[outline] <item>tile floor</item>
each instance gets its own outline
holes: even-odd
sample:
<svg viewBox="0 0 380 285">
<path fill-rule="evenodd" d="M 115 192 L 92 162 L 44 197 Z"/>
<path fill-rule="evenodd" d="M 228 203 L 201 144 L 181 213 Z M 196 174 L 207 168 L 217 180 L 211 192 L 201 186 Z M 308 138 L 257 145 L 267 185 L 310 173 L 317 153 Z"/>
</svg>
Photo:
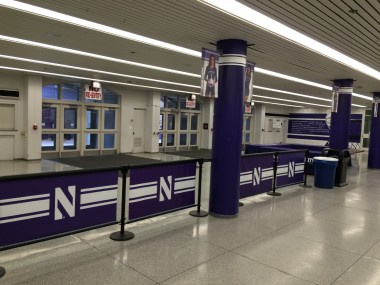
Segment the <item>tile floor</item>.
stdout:
<svg viewBox="0 0 380 285">
<path fill-rule="evenodd" d="M 205 218 L 195 218 L 188 215 L 189 209 L 126 225 L 128 230 L 134 232 L 136 236 L 132 241 L 118 242 L 110 240 L 109 234 L 119 229 L 115 225 L 0 252 L 0 264 L 8 271 L 0 281 L 0 285 L 11 284 L 190 284 L 332 284 L 380 284 L 380 201 L 379 170 L 367 170 L 365 153 L 355 166 L 349 169 L 348 186 L 331 190 L 293 186 L 281 189 L 283 195 L 279 197 L 260 195 L 244 199 L 239 216 L 232 219 L 222 219 L 209 216 Z M 210 164 L 205 162 L 203 179 L 203 208 L 207 209 L 210 171 Z M 19 174 L 23 171 L 43 171 L 45 163 L 32 162 L 30 167 L 13 165 L 14 173 Z M 162 160 L 172 160 L 177 158 L 159 154 L 150 157 Z M 5 165 L 0 165 L 0 173 L 7 174 L 13 170 L 3 170 Z M 56 172 L 66 167 L 52 165 Z"/>
</svg>

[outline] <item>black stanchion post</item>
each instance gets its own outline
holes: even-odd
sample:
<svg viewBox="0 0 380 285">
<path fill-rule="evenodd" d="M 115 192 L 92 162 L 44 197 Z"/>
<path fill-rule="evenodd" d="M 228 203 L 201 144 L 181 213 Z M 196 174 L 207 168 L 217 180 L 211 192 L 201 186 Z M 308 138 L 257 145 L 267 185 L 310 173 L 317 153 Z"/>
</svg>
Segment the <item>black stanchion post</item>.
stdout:
<svg viewBox="0 0 380 285">
<path fill-rule="evenodd" d="M 267 195 L 276 196 L 280 196 L 283 194 L 276 192 L 275 193 L 276 187 L 277 171 L 278 157 L 279 153 L 277 152 L 276 151 L 274 155 L 273 168 L 273 178 L 272 191 L 267 192 Z"/>
<path fill-rule="evenodd" d="M 0 266 L 0 278 L 4 276 L 6 272 L 4 268 Z"/>
<path fill-rule="evenodd" d="M 244 203 L 239 201 L 239 207 L 245 206 L 244 205 Z"/>
<path fill-rule="evenodd" d="M 124 241 L 128 240 L 133 239 L 135 235 L 131 232 L 125 231 L 125 222 L 126 202 L 126 182 L 127 174 L 129 169 L 126 165 L 121 168 L 122 176 L 122 188 L 121 215 L 120 220 L 121 226 L 121 230 L 117 232 L 115 232 L 110 235 L 110 239 L 117 241 Z"/>
<path fill-rule="evenodd" d="M 208 212 L 204 211 L 200 209 L 201 205 L 201 201 L 202 175 L 202 171 L 204 160 L 205 159 L 201 159 L 197 162 L 199 163 L 199 167 L 198 186 L 198 197 L 197 210 L 190 211 L 189 213 L 191 216 L 198 217 L 204 217 L 208 216 Z"/>
<path fill-rule="evenodd" d="M 307 185 L 307 176 L 306 169 L 308 164 L 309 154 L 309 150 L 306 150 L 305 155 L 304 173 L 304 180 L 303 184 L 300 184 L 301 187 L 309 188 L 313 187 L 311 185 Z"/>
</svg>

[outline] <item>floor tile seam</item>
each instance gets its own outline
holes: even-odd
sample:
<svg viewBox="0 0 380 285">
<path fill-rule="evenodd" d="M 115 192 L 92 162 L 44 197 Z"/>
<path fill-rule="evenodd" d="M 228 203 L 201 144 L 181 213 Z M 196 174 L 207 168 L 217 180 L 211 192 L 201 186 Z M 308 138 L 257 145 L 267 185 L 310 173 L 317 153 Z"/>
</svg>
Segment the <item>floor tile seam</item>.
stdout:
<svg viewBox="0 0 380 285">
<path fill-rule="evenodd" d="M 155 283 L 158 283 L 158 281 L 154 280 L 151 278 L 147 276 L 143 273 L 139 271 L 133 267 L 124 263 L 110 254 L 103 251 L 95 246 L 92 245 L 86 241 L 83 242 L 87 244 L 90 246 L 95 249 L 95 250 L 99 252 L 104 256 L 110 257 L 113 260 L 120 264 L 121 266 L 126 267 L 134 271 L 140 275 L 141 275 Z"/>
<path fill-rule="evenodd" d="M 301 280 L 318 285 L 320 285 L 320 283 L 297 276 L 281 269 L 265 263 L 265 262 L 260 261 L 248 256 L 240 254 L 235 252 L 237 254 L 243 257 L 258 263 L 260 263 L 260 264 L 273 269 L 282 273 L 296 278 Z"/>
<path fill-rule="evenodd" d="M 332 285 L 342 276 L 349 270 L 357 263 L 362 259 L 363 255 L 362 255 L 345 270 L 329 285 Z"/>
<path fill-rule="evenodd" d="M 221 253 L 207 260 L 206 260 L 194 265 L 187 269 L 172 276 L 164 280 L 158 282 L 158 284 L 161 284 L 165 282 L 182 274 L 192 270 L 193 269 L 211 261 L 222 256 L 223 255 L 227 254 L 232 251 L 227 250 L 227 251 Z M 156 280 L 155 282 L 157 282 Z"/>
<path fill-rule="evenodd" d="M 374 258 L 378 260 L 380 260 L 380 258 L 370 257 L 372 256 L 366 256 L 366 255 L 372 248 L 376 246 L 376 244 L 380 241 L 380 237 L 365 253 L 363 253 L 364 258 L 365 257 L 369 257 Z"/>
<path fill-rule="evenodd" d="M 379 215 L 380 217 L 380 212 L 376 212 L 365 209 L 360 209 L 352 207 L 350 207 L 342 205 L 336 205 L 338 206 L 351 209 L 363 211 L 373 214 Z"/>
<path fill-rule="evenodd" d="M 330 221 L 328 222 L 333 222 L 345 225 L 353 225 L 350 223 L 346 223 L 330 219 L 317 217 L 313 217 L 319 220 Z M 358 228 L 370 230 L 376 231 L 380 231 L 380 228 L 370 228 L 366 227 L 356 226 Z"/>
</svg>

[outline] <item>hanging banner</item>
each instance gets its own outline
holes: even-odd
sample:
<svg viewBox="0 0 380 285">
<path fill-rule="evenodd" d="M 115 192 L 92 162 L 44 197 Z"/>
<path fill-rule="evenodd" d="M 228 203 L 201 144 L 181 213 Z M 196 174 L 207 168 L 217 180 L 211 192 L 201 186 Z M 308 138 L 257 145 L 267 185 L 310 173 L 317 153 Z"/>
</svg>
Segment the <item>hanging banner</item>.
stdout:
<svg viewBox="0 0 380 285">
<path fill-rule="evenodd" d="M 102 89 L 101 87 L 99 88 L 92 87 L 91 85 L 85 85 L 85 99 L 96 100 L 102 101 Z"/>
<path fill-rule="evenodd" d="M 245 81 L 244 98 L 244 102 L 250 103 L 251 101 L 252 96 L 253 92 L 253 77 L 255 64 L 256 63 L 247 61 L 245 71 Z"/>
<path fill-rule="evenodd" d="M 203 48 L 202 51 L 202 61 L 203 61 L 201 85 L 201 96 L 214 98 L 218 98 L 218 80 L 219 52 Z"/>
<path fill-rule="evenodd" d="M 338 104 L 339 92 L 339 88 L 341 87 L 333 85 L 335 86 L 332 87 L 333 94 L 332 97 L 332 112 L 335 112 L 335 114 L 338 110 Z"/>
<path fill-rule="evenodd" d="M 252 107 L 250 103 L 245 103 L 245 107 L 244 112 L 246 114 L 251 114 L 252 112 Z"/>
<path fill-rule="evenodd" d="M 380 98 L 379 97 L 375 97 L 373 99 L 374 107 L 374 111 L 373 115 L 375 119 L 376 118 L 378 117 L 378 105 L 380 101 Z"/>
</svg>

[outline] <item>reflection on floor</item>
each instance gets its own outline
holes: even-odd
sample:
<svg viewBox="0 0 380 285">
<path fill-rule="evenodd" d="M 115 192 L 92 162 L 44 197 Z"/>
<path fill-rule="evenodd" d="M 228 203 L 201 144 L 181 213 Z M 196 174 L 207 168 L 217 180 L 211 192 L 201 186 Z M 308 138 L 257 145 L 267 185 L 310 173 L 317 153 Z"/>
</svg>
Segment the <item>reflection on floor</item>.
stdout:
<svg viewBox="0 0 380 285">
<path fill-rule="evenodd" d="M 349 168 L 348 186 L 331 190 L 293 186 L 278 190 L 284 194 L 280 197 L 261 195 L 245 199 L 238 217 L 233 219 L 221 219 L 210 216 L 203 218 L 195 218 L 188 215 L 188 210 L 169 214 L 127 225 L 127 229 L 135 233 L 136 237 L 132 241 L 116 242 L 109 239 L 109 234 L 118 230 L 118 226 L 112 226 L 5 251 L 0 252 L 0 263 L 7 271 L 0 284 L 194 284 L 363 284 L 380 284 L 380 188 L 378 184 L 379 170 L 367 170 L 366 158 L 363 154 L 358 161 L 359 166 Z M 205 163 L 203 177 L 203 208 L 207 210 L 210 170 L 210 163 Z M 13 164 L 15 173 L 45 168 L 41 162 L 28 167 Z M 142 154 L 146 158 L 160 159 L 164 156 L 168 160 L 176 158 L 159 154 Z M 0 163 L 0 175 L 5 172 Z M 51 165 L 52 169 L 57 169 L 57 165 Z"/>
</svg>

